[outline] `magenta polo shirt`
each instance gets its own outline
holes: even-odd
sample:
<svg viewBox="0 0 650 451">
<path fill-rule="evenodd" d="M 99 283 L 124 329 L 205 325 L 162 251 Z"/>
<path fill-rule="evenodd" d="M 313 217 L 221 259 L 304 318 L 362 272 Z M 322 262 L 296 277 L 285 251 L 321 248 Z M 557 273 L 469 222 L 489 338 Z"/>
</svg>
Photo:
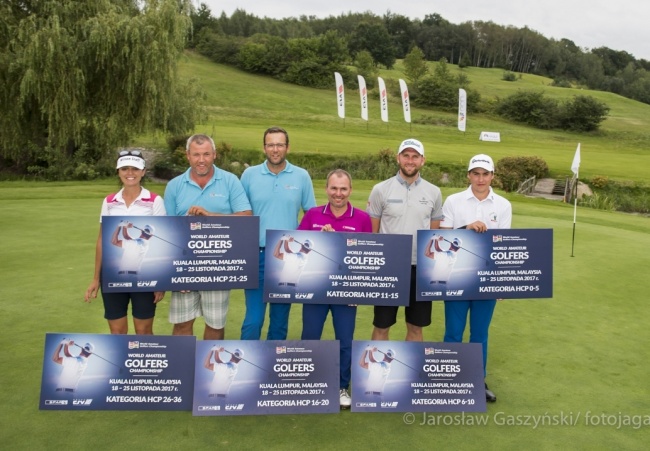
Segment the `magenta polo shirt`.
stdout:
<svg viewBox="0 0 650 451">
<path fill-rule="evenodd" d="M 307 230 L 320 231 L 323 226 L 329 224 L 338 232 L 347 232 L 372 233 L 372 225 L 370 217 L 365 211 L 355 208 L 348 201 L 348 206 L 346 212 L 339 217 L 335 217 L 330 209 L 329 203 L 325 205 L 314 207 L 308 210 L 304 215 L 298 227 L 298 230 Z"/>
</svg>

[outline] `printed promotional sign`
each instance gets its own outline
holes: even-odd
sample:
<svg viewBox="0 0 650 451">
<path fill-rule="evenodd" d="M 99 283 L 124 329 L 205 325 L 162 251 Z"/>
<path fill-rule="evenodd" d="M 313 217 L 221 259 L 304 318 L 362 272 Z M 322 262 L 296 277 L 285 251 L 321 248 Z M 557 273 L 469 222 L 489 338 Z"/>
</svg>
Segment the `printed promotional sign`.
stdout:
<svg viewBox="0 0 650 451">
<path fill-rule="evenodd" d="M 40 410 L 191 410 L 194 372 L 193 362 L 196 338 L 191 336 L 109 335 L 103 334 L 70 334 L 46 333 L 40 400 Z"/>
<path fill-rule="evenodd" d="M 553 229 L 495 229 L 480 233 L 465 229 L 452 230 L 419 230 L 418 235 L 416 301 L 445 300 L 474 300 L 495 299 L 550 298 L 553 294 Z"/>
<path fill-rule="evenodd" d="M 437 343 L 415 342 L 373 341 L 353 341 L 352 354 L 352 412 L 486 412 L 486 405 L 481 344 L 471 343 Z"/>
<path fill-rule="evenodd" d="M 227 340 L 223 341 L 198 341 L 196 354 L 193 414 L 197 416 L 218 415 L 249 415 L 327 413 L 338 413 L 340 409 L 339 402 L 339 341 L 237 341 Z"/>
<path fill-rule="evenodd" d="M 404 235 L 302 231 L 288 231 L 268 230 L 266 238 L 264 301 L 278 303 L 352 304 L 369 305 L 408 305 L 409 299 L 412 236 Z"/>
<path fill-rule="evenodd" d="M 251 238 L 259 235 L 259 216 L 103 216 L 102 221 L 102 290 L 106 292 L 136 292 L 196 290 L 224 290 L 238 288 L 258 288 L 259 247 L 257 240 Z"/>
</svg>

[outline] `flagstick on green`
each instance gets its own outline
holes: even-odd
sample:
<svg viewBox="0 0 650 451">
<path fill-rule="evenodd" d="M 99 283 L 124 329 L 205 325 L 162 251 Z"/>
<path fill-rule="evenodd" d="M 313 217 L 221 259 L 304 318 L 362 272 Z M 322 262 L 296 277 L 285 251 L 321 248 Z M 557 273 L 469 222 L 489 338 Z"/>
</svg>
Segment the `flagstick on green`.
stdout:
<svg viewBox="0 0 650 451">
<path fill-rule="evenodd" d="M 571 168 L 573 172 L 575 177 L 574 190 L 574 212 L 573 225 L 572 242 L 571 257 L 574 257 L 574 251 L 575 233 L 576 227 L 577 205 L 577 189 L 579 181 L 580 152 L 580 142 L 578 145 L 574 157 Z"/>
</svg>

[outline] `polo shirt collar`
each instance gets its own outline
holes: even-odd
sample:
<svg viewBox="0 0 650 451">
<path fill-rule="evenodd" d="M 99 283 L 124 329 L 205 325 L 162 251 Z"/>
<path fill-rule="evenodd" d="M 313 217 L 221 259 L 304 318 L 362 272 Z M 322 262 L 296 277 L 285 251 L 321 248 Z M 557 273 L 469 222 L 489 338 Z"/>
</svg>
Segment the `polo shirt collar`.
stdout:
<svg viewBox="0 0 650 451">
<path fill-rule="evenodd" d="M 347 207 L 346 211 L 338 218 L 346 217 L 353 217 L 354 212 L 354 208 L 350 202 L 348 201 Z M 337 218 L 333 213 L 330 206 L 329 202 L 323 207 L 322 214 L 330 216 L 334 218 Z"/>
<path fill-rule="evenodd" d="M 213 164 L 214 172 L 212 177 L 208 183 L 207 182 L 206 187 L 210 185 L 216 181 L 222 179 L 223 175 L 222 170 L 217 167 L 217 166 Z M 184 175 L 185 181 L 188 183 L 193 183 L 197 185 L 198 186 L 194 180 L 193 181 L 190 175 L 191 173 L 191 168 L 188 168 Z"/>
<path fill-rule="evenodd" d="M 265 160 L 262 164 L 262 173 L 264 174 L 268 174 L 277 175 L 268 169 L 268 160 Z M 293 172 L 293 165 L 290 164 L 289 161 L 285 160 L 286 164 L 285 168 L 277 174 L 279 174 L 283 172 Z"/>
<path fill-rule="evenodd" d="M 150 192 L 146 188 L 142 187 L 140 192 L 138 196 L 137 196 L 135 200 L 138 200 L 150 198 L 151 196 Z M 124 202 L 123 194 L 124 188 L 121 188 L 116 194 L 114 197 L 113 201 L 119 201 Z"/>
<path fill-rule="evenodd" d="M 402 178 L 399 171 L 398 172 L 396 175 L 397 180 L 401 185 L 405 186 L 409 186 L 407 182 Z M 413 185 L 417 186 L 422 181 L 422 177 L 420 173 L 418 173 L 418 177 L 413 183 Z"/>
<path fill-rule="evenodd" d="M 469 199 L 473 198 L 479 201 L 480 202 L 476 197 L 472 191 L 471 186 L 469 186 L 466 191 L 466 198 Z M 494 192 L 491 186 L 489 188 L 489 193 L 484 200 L 488 200 L 488 199 L 492 201 L 494 200 Z"/>
</svg>

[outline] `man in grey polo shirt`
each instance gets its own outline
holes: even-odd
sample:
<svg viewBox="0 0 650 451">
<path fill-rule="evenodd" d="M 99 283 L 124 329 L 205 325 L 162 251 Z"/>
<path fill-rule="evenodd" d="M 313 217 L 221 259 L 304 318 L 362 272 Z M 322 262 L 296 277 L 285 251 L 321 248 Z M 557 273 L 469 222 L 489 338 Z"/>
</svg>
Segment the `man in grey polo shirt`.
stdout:
<svg viewBox="0 0 650 451">
<path fill-rule="evenodd" d="M 438 229 L 442 218 L 442 196 L 439 188 L 423 179 L 419 173 L 425 162 L 424 147 L 421 142 L 415 139 L 407 139 L 398 147 L 397 160 L 399 167 L 397 175 L 374 186 L 369 198 L 367 211 L 371 217 L 373 233 L 408 234 L 413 236 L 411 267 L 411 280 L 409 306 L 404 309 L 407 329 L 406 341 L 423 341 L 422 328 L 430 325 L 432 305 L 430 301 L 415 302 L 417 229 Z M 390 328 L 396 322 L 398 306 L 375 306 L 372 340 L 388 340 Z"/>
</svg>

